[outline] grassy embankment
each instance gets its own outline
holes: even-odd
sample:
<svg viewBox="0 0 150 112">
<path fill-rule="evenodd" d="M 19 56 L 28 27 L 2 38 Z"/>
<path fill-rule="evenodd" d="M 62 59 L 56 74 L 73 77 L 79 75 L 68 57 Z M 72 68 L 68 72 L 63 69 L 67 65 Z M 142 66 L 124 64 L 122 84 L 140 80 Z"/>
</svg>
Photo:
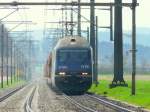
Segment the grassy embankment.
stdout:
<svg viewBox="0 0 150 112">
<path fill-rule="evenodd" d="M 92 85 L 91 89 L 88 91 L 93 92 L 97 94 L 104 95 L 110 98 L 119 100 L 132 104 L 146 108 L 150 109 L 150 76 L 146 75 L 137 76 L 136 89 L 136 95 L 134 96 L 131 95 L 131 76 L 125 76 L 125 80 L 127 81 L 128 85 L 128 87 L 118 87 L 111 89 L 110 89 L 108 85 L 111 83 L 111 79 L 112 80 L 110 75 L 108 76 L 101 76 L 101 80 L 99 85 L 97 86 L 99 87 L 95 87 L 95 85 Z"/>
<path fill-rule="evenodd" d="M 19 78 L 18 82 L 16 77 L 13 77 L 13 80 L 11 85 L 11 80 L 10 79 L 8 80 L 9 84 L 10 85 L 7 85 L 7 81 L 4 81 L 3 84 L 3 88 L 1 88 L 1 82 L 0 85 L 0 90 L 6 89 L 13 88 L 19 85 L 25 84 L 26 82 L 25 81 L 20 79 Z"/>
</svg>

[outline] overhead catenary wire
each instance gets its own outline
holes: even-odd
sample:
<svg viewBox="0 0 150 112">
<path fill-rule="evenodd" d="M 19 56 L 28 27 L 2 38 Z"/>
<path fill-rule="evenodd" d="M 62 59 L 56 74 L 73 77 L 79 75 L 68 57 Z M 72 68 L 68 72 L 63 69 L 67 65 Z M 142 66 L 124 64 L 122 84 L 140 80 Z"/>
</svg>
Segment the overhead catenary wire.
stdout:
<svg viewBox="0 0 150 112">
<path fill-rule="evenodd" d="M 0 20 L 1 21 L 13 14 L 19 10 L 18 8 L 16 9 L 10 13 L 6 15 L 2 18 Z"/>
<path fill-rule="evenodd" d="M 87 18 L 81 14 L 79 15 L 88 22 L 90 23 L 91 21 Z M 104 28 L 109 29 L 111 27 L 107 26 L 103 27 L 104 26 L 98 26 L 98 28 Z M 78 12 L 74 10 L 73 11 L 78 14 Z M 94 24 L 95 27 L 97 25 L 95 23 L 91 23 Z"/>
</svg>

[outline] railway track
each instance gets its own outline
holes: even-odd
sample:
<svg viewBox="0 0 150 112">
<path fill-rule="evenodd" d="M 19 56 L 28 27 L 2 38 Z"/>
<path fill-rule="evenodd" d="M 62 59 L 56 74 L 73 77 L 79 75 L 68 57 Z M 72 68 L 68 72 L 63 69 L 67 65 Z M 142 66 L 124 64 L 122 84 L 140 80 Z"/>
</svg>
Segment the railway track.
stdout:
<svg viewBox="0 0 150 112">
<path fill-rule="evenodd" d="M 68 96 L 64 94 L 63 93 L 63 97 L 69 101 L 71 103 L 81 110 L 85 112 L 97 112 L 97 111 L 91 108 L 85 106 L 79 103 L 75 100 Z"/>
<path fill-rule="evenodd" d="M 69 101 L 71 103 L 81 110 L 83 112 L 111 112 L 109 111 L 113 112 L 111 111 L 116 112 L 137 112 L 132 110 L 131 110 L 127 108 L 125 108 L 111 102 L 107 101 L 104 99 L 97 97 L 93 95 L 86 94 L 79 96 L 68 96 L 64 94 L 63 93 L 63 97 Z M 89 100 L 94 102 L 96 103 L 92 105 L 101 105 L 100 107 L 94 106 L 91 105 L 91 101 L 90 103 Z M 84 96 L 84 100 L 83 98 Z"/>
<path fill-rule="evenodd" d="M 34 112 L 31 105 L 32 103 L 33 98 L 37 87 L 34 87 L 32 90 L 31 94 L 30 94 L 25 103 L 24 108 L 25 112 Z"/>
<path fill-rule="evenodd" d="M 23 85 L 23 86 L 17 88 L 11 91 L 5 95 L 1 96 L 0 98 L 0 102 L 2 102 L 17 92 L 25 87 L 27 85 Z"/>
<path fill-rule="evenodd" d="M 111 102 L 105 100 L 101 98 L 97 97 L 93 95 L 85 94 L 87 96 L 93 99 L 98 101 L 100 104 L 105 105 L 105 106 L 110 108 L 118 112 L 135 112 L 135 111 L 122 107 Z"/>
<path fill-rule="evenodd" d="M 34 88 L 36 87 L 35 84 L 31 83 L 29 84 L 28 84 L 19 90 L 19 89 L 14 92 L 11 92 L 11 95 L 7 95 L 10 97 L 4 98 L 6 99 L 1 102 L 0 103 L 0 112 L 24 112 L 22 111 L 29 112 L 33 112 L 31 111 L 25 111 L 25 102 L 28 106 L 30 103 L 30 99 L 32 100 L 32 96 L 31 93 L 32 93 Z M 29 101 L 28 99 L 28 95 L 29 97 L 31 96 L 31 98 L 29 98 Z M 27 102 L 29 103 L 26 103 Z"/>
</svg>

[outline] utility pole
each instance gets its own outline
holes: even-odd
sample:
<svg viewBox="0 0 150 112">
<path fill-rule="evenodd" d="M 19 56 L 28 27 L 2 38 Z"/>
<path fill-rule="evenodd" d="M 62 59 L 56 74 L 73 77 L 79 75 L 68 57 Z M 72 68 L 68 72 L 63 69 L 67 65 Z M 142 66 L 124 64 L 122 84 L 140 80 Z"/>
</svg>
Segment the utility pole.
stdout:
<svg viewBox="0 0 150 112">
<path fill-rule="evenodd" d="M 110 41 L 113 41 L 113 9 L 111 5 L 110 8 Z"/>
<path fill-rule="evenodd" d="M 29 39 L 29 52 L 28 50 L 29 54 L 29 60 L 28 67 L 29 65 L 29 69 L 28 73 L 29 71 L 28 76 L 28 80 L 31 80 L 32 76 L 31 78 L 31 52 L 32 46 L 31 48 L 32 41 L 33 40 Z"/>
<path fill-rule="evenodd" d="M 96 87 L 98 84 L 98 16 L 96 16 L 96 24 L 95 22 L 96 26 L 96 28 L 95 28 L 96 30 L 95 35 L 96 33 L 95 40 L 95 72 L 96 76 L 95 74 L 96 80 Z"/>
<path fill-rule="evenodd" d="M 12 78 L 13 70 L 13 66 L 12 62 L 13 64 L 12 60 L 13 48 L 13 40 L 10 40 L 10 46 L 11 50 L 10 48 L 10 53 L 11 59 L 10 57 L 11 63 L 10 67 L 11 65 L 11 85 L 12 83 Z"/>
<path fill-rule="evenodd" d="M 16 81 L 16 65 L 15 67 L 16 59 L 16 48 L 15 50 L 16 46 L 14 41 L 14 53 L 13 58 L 14 56 L 13 60 L 13 64 L 14 68 L 13 66 L 14 70 L 13 68 L 14 72 L 14 81 Z"/>
<path fill-rule="evenodd" d="M 95 5 L 94 7 L 95 0 L 90 0 L 91 5 L 90 8 L 90 45 L 92 46 L 93 50 L 93 58 L 94 62 L 93 67 L 93 83 L 97 84 L 95 83 L 97 83 L 97 78 L 96 74 L 97 76 L 96 71 L 96 64 L 95 51 L 96 53 L 95 44 Z"/>
<path fill-rule="evenodd" d="M 9 75 L 8 70 L 8 63 L 9 53 L 8 40 L 8 34 L 6 32 L 4 33 L 6 36 L 6 47 L 7 51 L 6 52 L 6 66 L 7 64 L 6 68 L 6 72 L 7 76 L 6 75 L 7 79 L 7 85 L 9 85 L 8 78 L 8 73 Z"/>
<path fill-rule="evenodd" d="M 64 36 L 64 22 L 63 24 L 64 20 L 64 9 L 62 7 L 62 39 Z"/>
<path fill-rule="evenodd" d="M 23 80 L 26 80 L 26 76 L 25 63 L 25 54 L 23 52 L 22 57 L 22 61 L 23 73 Z"/>
<path fill-rule="evenodd" d="M 17 58 L 18 56 L 17 60 L 18 59 L 17 67 L 18 71 L 17 69 L 17 75 L 18 79 L 17 79 L 19 82 L 20 78 L 20 74 L 21 64 L 20 66 L 21 58 L 21 54 L 20 49 L 18 49 L 18 53 Z"/>
<path fill-rule="evenodd" d="M 136 8 L 137 0 L 132 0 L 132 95 L 135 95 L 136 89 L 136 83 L 135 85 L 136 81 L 135 83 L 136 68 Z"/>
<path fill-rule="evenodd" d="M 18 48 L 16 46 L 16 66 L 15 64 L 16 68 L 16 76 L 18 82 L 18 60 L 19 62 L 18 55 Z"/>
<path fill-rule="evenodd" d="M 90 42 L 89 30 L 89 27 L 87 27 L 87 41 Z"/>
<path fill-rule="evenodd" d="M 21 67 L 20 70 L 21 68 L 20 76 L 21 74 L 21 79 L 24 79 L 24 71 L 23 62 L 24 64 L 23 57 L 23 52 L 21 52 L 20 57 L 21 55 L 20 60 L 21 58 L 20 62 L 20 66 Z M 22 51 L 22 50 L 21 49 L 21 51 Z"/>
<path fill-rule="evenodd" d="M 70 32 L 71 36 L 73 36 L 73 29 L 74 25 L 73 20 L 73 6 L 71 9 L 71 22 L 70 23 L 71 27 Z"/>
<path fill-rule="evenodd" d="M 2 23 L 0 27 L 1 33 L 1 88 L 3 88 L 3 63 L 4 65 L 3 60 L 3 55 L 4 51 L 3 53 L 4 41 L 4 25 Z"/>
<path fill-rule="evenodd" d="M 78 6 L 78 26 L 77 33 L 78 31 L 78 36 L 81 36 L 81 8 L 80 4 Z M 80 0 L 78 0 L 78 4 L 79 2 L 80 3 Z"/>
<path fill-rule="evenodd" d="M 123 45 L 122 30 L 122 7 L 121 3 L 122 5 L 122 0 L 115 0 L 115 5 L 116 3 L 115 9 L 115 13 L 114 22 L 115 20 L 114 27 L 114 77 L 112 83 L 111 85 L 110 83 L 110 87 L 123 86 L 127 86 L 127 83 L 126 85 L 123 77 Z"/>
<path fill-rule="evenodd" d="M 68 22 L 67 14 L 68 16 L 67 11 L 66 9 L 65 14 L 65 36 L 67 36 L 68 31 L 67 20 Z M 65 3 L 67 3 L 67 0 L 65 0 Z M 67 8 L 67 6 L 64 7 Z"/>
</svg>

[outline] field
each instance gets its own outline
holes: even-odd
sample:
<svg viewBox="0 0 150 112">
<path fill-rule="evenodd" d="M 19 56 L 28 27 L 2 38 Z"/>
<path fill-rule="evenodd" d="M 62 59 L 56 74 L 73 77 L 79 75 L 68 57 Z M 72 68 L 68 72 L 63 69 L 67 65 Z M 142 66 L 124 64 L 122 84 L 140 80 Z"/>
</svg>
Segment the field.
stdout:
<svg viewBox="0 0 150 112">
<path fill-rule="evenodd" d="M 130 75 L 126 75 L 125 78 L 126 83 L 127 81 L 128 87 L 118 87 L 111 89 L 110 89 L 108 85 L 110 84 L 112 80 L 112 76 L 110 75 L 103 75 L 98 79 L 100 79 L 98 87 L 97 87 L 94 85 L 93 84 L 90 90 L 88 91 L 93 92 L 94 92 L 94 93 L 106 96 L 109 98 L 120 100 L 128 103 L 142 107 L 149 109 L 150 109 L 150 75 L 138 75 L 136 78 L 137 82 L 136 80 L 136 95 L 134 96 L 131 95 L 131 77 Z"/>
<path fill-rule="evenodd" d="M 0 90 L 12 88 L 25 83 L 25 81 L 20 79 L 21 80 L 15 81 L 13 79 L 13 83 L 11 84 L 10 78 L 9 80 L 9 85 L 7 85 L 7 81 L 5 80 L 3 83 L 3 88 L 1 88 L 1 82 L 0 85 Z"/>
</svg>

